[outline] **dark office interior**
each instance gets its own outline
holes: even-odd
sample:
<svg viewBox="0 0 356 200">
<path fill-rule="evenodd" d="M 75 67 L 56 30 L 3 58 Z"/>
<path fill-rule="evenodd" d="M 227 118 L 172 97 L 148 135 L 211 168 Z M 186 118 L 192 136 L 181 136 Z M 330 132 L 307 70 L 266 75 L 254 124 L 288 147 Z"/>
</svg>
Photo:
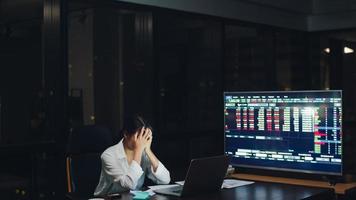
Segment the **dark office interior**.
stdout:
<svg viewBox="0 0 356 200">
<path fill-rule="evenodd" d="M 109 133 L 112 145 L 118 143 L 122 137 L 120 133 L 124 117 L 129 114 L 140 113 L 152 124 L 154 137 L 152 148 L 161 161 L 170 170 L 172 181 L 183 180 L 191 159 L 224 154 L 224 142 L 223 93 L 227 91 L 288 91 L 311 90 L 342 90 L 343 102 L 343 175 L 337 181 L 356 183 L 356 86 L 356 0 L 278 0 L 274 1 L 256 0 L 181 0 L 177 1 L 99 0 L 0 0 L 0 199 L 18 200 L 37 199 L 62 199 L 74 189 L 69 186 L 67 167 L 69 162 L 84 154 L 101 153 L 104 149 L 95 145 L 100 142 L 87 134 L 79 139 L 73 139 L 73 135 L 85 127 L 98 128 L 99 132 Z M 316 175 L 247 169 L 242 169 L 250 173 L 269 173 L 273 176 L 296 177 L 325 181 L 325 177 Z M 326 198 L 335 199 L 356 199 L 356 189 L 352 188 Z M 88 182 L 98 182 L 98 175 L 79 182 L 87 192 L 94 188 Z M 81 171 L 97 164 L 86 162 L 76 170 Z M 79 151 L 75 142 L 88 145 Z"/>
</svg>

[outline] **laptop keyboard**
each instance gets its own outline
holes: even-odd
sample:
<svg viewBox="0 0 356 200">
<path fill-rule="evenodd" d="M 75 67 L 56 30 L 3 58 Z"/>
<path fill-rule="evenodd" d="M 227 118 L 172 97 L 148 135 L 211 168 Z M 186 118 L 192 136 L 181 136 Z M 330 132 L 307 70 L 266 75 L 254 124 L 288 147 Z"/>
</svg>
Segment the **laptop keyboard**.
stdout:
<svg viewBox="0 0 356 200">
<path fill-rule="evenodd" d="M 180 193 L 181 192 L 183 187 L 182 186 L 178 186 L 177 187 L 173 187 L 172 186 L 171 191 L 175 193 Z"/>
<path fill-rule="evenodd" d="M 182 189 L 174 189 L 176 190 L 172 190 L 172 192 L 178 193 L 182 191 Z"/>
</svg>

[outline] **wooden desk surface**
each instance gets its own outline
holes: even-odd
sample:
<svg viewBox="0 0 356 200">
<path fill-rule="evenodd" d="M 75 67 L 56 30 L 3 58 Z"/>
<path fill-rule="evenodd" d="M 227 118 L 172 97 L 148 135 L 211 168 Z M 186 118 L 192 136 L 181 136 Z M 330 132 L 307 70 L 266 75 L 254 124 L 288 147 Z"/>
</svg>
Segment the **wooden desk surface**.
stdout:
<svg viewBox="0 0 356 200">
<path fill-rule="evenodd" d="M 330 186 L 328 182 L 324 181 L 308 180 L 303 179 L 287 178 L 279 177 L 267 176 L 248 174 L 238 173 L 236 174 L 232 174 L 231 177 L 233 178 L 240 179 L 257 181 L 268 182 L 279 183 L 296 185 L 314 187 L 330 188 L 334 189 L 336 194 L 344 194 L 346 190 L 350 189 L 351 188 L 356 187 L 356 182 L 348 183 L 338 183 L 334 186 Z"/>
</svg>

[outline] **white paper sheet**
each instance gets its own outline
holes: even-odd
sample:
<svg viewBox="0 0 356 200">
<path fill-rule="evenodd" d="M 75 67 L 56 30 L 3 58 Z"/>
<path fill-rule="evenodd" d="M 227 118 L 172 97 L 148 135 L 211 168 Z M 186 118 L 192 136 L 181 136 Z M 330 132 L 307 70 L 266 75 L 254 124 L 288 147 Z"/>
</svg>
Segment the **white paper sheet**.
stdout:
<svg viewBox="0 0 356 200">
<path fill-rule="evenodd" d="M 254 183 L 253 181 L 248 181 L 233 179 L 224 179 L 222 186 L 222 188 L 231 188 L 247 185 Z M 177 183 L 179 185 L 184 185 L 184 181 L 176 181 L 178 182 L 174 182 Z"/>
<path fill-rule="evenodd" d="M 176 181 L 175 183 L 179 185 L 184 185 L 184 181 Z"/>
<path fill-rule="evenodd" d="M 225 179 L 223 183 L 222 188 L 231 188 L 247 185 L 254 183 L 253 181 L 248 181 L 233 179 Z"/>
<path fill-rule="evenodd" d="M 177 184 L 171 184 L 167 185 L 157 185 L 149 186 L 147 187 L 153 190 L 155 190 L 165 188 L 174 187 L 179 185 Z"/>
</svg>

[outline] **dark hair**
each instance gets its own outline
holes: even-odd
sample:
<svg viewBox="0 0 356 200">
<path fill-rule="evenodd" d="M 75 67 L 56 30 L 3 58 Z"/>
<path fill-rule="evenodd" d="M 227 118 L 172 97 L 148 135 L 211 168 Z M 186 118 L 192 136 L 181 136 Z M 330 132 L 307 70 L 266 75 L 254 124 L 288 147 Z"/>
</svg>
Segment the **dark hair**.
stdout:
<svg viewBox="0 0 356 200">
<path fill-rule="evenodd" d="M 121 134 L 132 135 L 136 133 L 139 130 L 144 127 L 146 127 L 152 129 L 148 122 L 141 116 L 136 114 L 124 118 L 124 122 L 123 127 L 121 131 Z"/>
</svg>

